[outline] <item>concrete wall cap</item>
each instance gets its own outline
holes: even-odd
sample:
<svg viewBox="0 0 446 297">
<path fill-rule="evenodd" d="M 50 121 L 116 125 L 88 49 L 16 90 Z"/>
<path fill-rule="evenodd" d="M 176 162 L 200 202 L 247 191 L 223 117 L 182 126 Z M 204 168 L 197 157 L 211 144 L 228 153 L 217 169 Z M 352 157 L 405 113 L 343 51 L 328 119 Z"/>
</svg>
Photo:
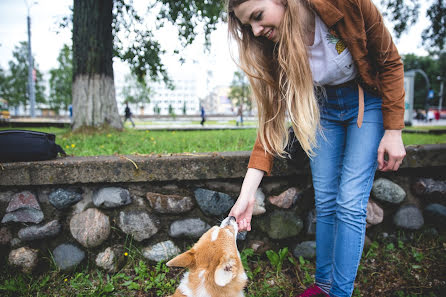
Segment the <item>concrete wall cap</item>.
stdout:
<svg viewBox="0 0 446 297">
<path fill-rule="evenodd" d="M 245 175 L 251 151 L 239 151 L 237 152 L 196 153 L 165 154 L 96 156 L 86 157 L 69 157 L 46 161 L 7 163 L 0 164 L 0 186 L 50 185 L 63 184 L 115 183 L 180 180 L 191 180 L 233 178 L 241 178 Z M 407 155 L 401 168 L 418 168 L 439 167 L 446 166 L 446 144 L 425 145 L 411 146 L 406 147 Z M 285 159 L 275 159 L 272 176 L 287 176 L 299 173 L 309 174 L 309 169 L 308 163 L 301 168 L 293 168 Z"/>
</svg>

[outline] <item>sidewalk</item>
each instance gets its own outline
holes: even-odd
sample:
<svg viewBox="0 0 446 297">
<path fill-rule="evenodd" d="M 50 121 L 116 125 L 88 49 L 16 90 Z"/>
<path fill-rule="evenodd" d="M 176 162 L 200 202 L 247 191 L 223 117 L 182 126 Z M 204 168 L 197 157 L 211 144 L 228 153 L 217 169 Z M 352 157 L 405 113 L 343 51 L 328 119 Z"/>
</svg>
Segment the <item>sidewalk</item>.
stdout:
<svg viewBox="0 0 446 297">
<path fill-rule="evenodd" d="M 224 123 L 229 120 L 226 118 L 211 118 L 210 116 L 209 121 L 216 121 L 222 123 L 205 123 L 204 127 L 197 123 L 191 123 L 196 119 L 189 119 L 185 120 L 180 118 L 175 120 L 167 119 L 158 119 L 150 120 L 151 123 L 144 123 L 144 121 L 139 121 L 137 117 L 135 130 L 151 130 L 155 131 L 164 130 L 170 131 L 172 130 L 183 131 L 206 130 L 219 130 L 228 129 L 232 130 L 255 129 L 257 128 L 255 121 L 255 118 L 250 118 L 245 122 L 244 126 L 237 126 L 233 123 Z M 14 128 L 29 127 L 47 127 L 51 126 L 56 127 L 65 127 L 70 125 L 70 119 L 61 117 L 63 118 L 20 118 L 10 119 L 9 121 L 1 122 L 0 126 L 9 126 Z M 445 129 L 440 129 L 446 132 L 446 120 L 445 118 L 438 120 L 433 120 L 429 122 L 422 120 L 412 120 L 412 126 L 406 125 L 405 133 L 410 127 L 429 126 L 443 126 Z M 435 131 L 435 128 L 430 130 L 425 130 L 426 134 L 430 131 Z M 127 123 L 126 127 L 131 127 L 129 123 Z"/>
<path fill-rule="evenodd" d="M 175 124 L 171 124 L 155 125 L 138 125 L 134 128 L 137 130 L 143 130 L 158 131 L 162 130 L 169 131 L 173 130 L 178 131 L 185 131 L 208 130 L 237 130 L 250 129 L 254 129 L 257 127 L 254 125 L 235 126 L 233 125 L 206 125 L 202 126 L 199 124 L 189 124 L 185 125 L 179 124 Z"/>
<path fill-rule="evenodd" d="M 413 121 L 412 119 L 412 126 L 446 126 L 446 119 L 434 120 L 430 121 L 418 120 L 414 119 Z"/>
</svg>

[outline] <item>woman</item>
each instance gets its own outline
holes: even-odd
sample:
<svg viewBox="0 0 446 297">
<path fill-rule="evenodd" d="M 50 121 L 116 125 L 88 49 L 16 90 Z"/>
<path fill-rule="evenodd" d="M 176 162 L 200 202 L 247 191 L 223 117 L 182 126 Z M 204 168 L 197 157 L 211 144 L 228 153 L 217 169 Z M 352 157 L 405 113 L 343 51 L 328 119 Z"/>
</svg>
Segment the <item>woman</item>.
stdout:
<svg viewBox="0 0 446 297">
<path fill-rule="evenodd" d="M 306 290 L 301 296 L 351 296 L 362 251 L 365 232 L 366 207 L 376 168 L 382 171 L 397 171 L 405 155 L 401 132 L 404 125 L 404 103 L 403 66 L 396 48 L 379 12 L 370 0 L 229 0 L 227 4 L 229 34 L 239 45 L 240 65 L 249 77 L 258 108 L 259 120 L 258 136 L 250 160 L 239 198 L 229 214 L 236 217 L 240 230 L 250 230 L 255 193 L 265 173 L 269 175 L 272 167 L 273 156 L 283 156 L 288 137 L 286 123 L 290 121 L 303 150 L 309 155 L 315 193 L 317 218 L 316 237 L 316 284 Z"/>
</svg>

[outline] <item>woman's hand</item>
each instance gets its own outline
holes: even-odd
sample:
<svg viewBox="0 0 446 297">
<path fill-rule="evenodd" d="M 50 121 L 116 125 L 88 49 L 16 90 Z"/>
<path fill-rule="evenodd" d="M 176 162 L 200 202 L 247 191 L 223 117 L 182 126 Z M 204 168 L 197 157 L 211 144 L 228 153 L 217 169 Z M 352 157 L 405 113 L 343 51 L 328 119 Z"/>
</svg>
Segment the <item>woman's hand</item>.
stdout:
<svg viewBox="0 0 446 297">
<path fill-rule="evenodd" d="M 240 231 L 251 231 L 251 222 L 253 209 L 254 207 L 255 199 L 253 196 L 251 199 L 247 198 L 239 197 L 235 204 L 232 208 L 229 214 L 229 216 L 233 216 L 235 217 L 238 224 L 239 230 Z"/>
<path fill-rule="evenodd" d="M 263 177 L 264 172 L 260 170 L 252 168 L 248 168 L 247 173 L 244 179 L 239 197 L 229 213 L 229 216 L 233 216 L 235 217 L 240 231 L 251 231 L 251 224 L 252 214 L 255 202 L 255 193 Z"/>
<path fill-rule="evenodd" d="M 377 159 L 378 163 L 378 169 L 381 171 L 394 171 L 398 170 L 406 154 L 405 148 L 403 143 L 401 134 L 401 130 L 386 130 L 378 148 L 378 155 Z M 387 153 L 388 159 L 387 162 L 384 158 Z"/>
</svg>

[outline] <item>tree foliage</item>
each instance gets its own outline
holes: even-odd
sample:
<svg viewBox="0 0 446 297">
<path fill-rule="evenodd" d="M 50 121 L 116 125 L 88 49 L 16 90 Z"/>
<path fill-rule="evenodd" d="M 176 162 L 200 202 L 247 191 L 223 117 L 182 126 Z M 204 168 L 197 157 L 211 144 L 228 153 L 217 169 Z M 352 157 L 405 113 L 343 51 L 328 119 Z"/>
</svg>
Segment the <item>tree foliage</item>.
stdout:
<svg viewBox="0 0 446 297">
<path fill-rule="evenodd" d="M 438 49 L 441 53 L 445 50 L 446 32 L 446 2 L 443 0 L 436 0 L 430 8 L 428 9 L 427 14 L 432 23 L 430 27 L 429 25 L 423 32 L 422 36 L 424 45 L 428 48 Z"/>
<path fill-rule="evenodd" d="M 58 63 L 58 67 L 50 70 L 50 78 L 49 82 L 50 88 L 49 100 L 48 101 L 50 108 L 54 110 L 58 113 L 60 109 L 67 110 L 69 105 L 72 103 L 72 79 L 73 73 L 72 50 L 68 45 L 64 45 L 59 54 L 57 59 Z"/>
<path fill-rule="evenodd" d="M 6 95 L 4 95 L 6 87 L 6 73 L 0 65 L 0 98 L 4 97 Z"/>
<path fill-rule="evenodd" d="M 423 34 L 423 44 L 429 52 L 439 54 L 445 50 L 444 46 L 446 38 L 446 4 L 444 0 L 433 0 L 430 7 L 427 12 L 427 16 L 430 22 L 427 28 L 424 29 Z M 381 4 L 386 8 L 383 12 L 383 15 L 388 17 L 392 24 L 397 38 L 398 38 L 418 21 L 420 12 L 420 3 L 426 0 L 381 0 Z"/>
<path fill-rule="evenodd" d="M 230 86 L 230 90 L 229 97 L 234 103 L 235 100 L 235 105 L 238 106 L 242 105 L 246 107 L 250 110 L 252 109 L 251 90 L 248 80 L 246 76 L 243 72 L 236 71 Z"/>
<path fill-rule="evenodd" d="M 401 37 L 402 33 L 408 30 L 412 25 L 416 23 L 418 18 L 420 7 L 419 0 L 381 0 L 381 3 L 387 8 L 383 11 L 383 15 L 388 17 L 393 20 L 392 24 L 397 38 Z"/>
<path fill-rule="evenodd" d="M 3 98 L 7 100 L 10 107 L 17 107 L 22 106 L 26 109 L 29 104 L 28 83 L 28 67 L 29 63 L 28 58 L 28 42 L 20 42 L 19 46 L 15 46 L 13 53 L 13 60 L 9 61 L 9 71 L 5 76 L 2 91 Z M 34 61 L 34 68 L 36 73 L 35 90 L 35 95 L 36 103 L 44 103 L 45 101 L 43 78 L 42 74 L 38 69 L 38 65 Z"/>
<path fill-rule="evenodd" d="M 150 103 L 150 96 L 152 95 L 152 91 L 148 85 L 144 82 L 138 81 L 135 75 L 130 74 L 125 77 L 125 84 L 122 90 L 122 94 L 124 98 L 124 101 L 130 103 L 128 104 L 133 104 L 137 105 L 139 104 Z"/>
<path fill-rule="evenodd" d="M 137 76 L 138 80 L 142 82 L 146 76 L 155 81 L 163 80 L 166 84 L 171 85 L 166 69 L 161 60 L 161 55 L 165 53 L 165 49 L 162 49 L 160 44 L 155 38 L 153 34 L 143 23 L 147 20 L 136 11 L 132 0 L 115 0 L 113 28 L 113 34 L 115 38 L 114 55 L 127 62 L 132 72 Z M 155 10 L 160 10 L 156 17 L 157 30 L 164 26 L 166 22 L 170 22 L 178 28 L 179 36 L 184 47 L 190 44 L 195 40 L 198 33 L 198 28 L 204 27 L 206 45 L 209 45 L 209 35 L 215 28 L 218 22 L 222 19 L 223 11 L 223 1 L 201 0 L 184 0 L 180 1 L 164 0 L 153 0 L 149 2 L 147 11 L 153 14 Z M 174 52 L 179 53 L 179 49 Z"/>
<path fill-rule="evenodd" d="M 204 23 L 204 29 L 206 44 L 209 45 L 209 38 L 210 34 L 216 27 L 217 23 L 221 20 L 224 15 L 223 13 L 224 9 L 224 1 L 214 0 L 185 0 L 181 1 L 169 0 L 159 0 L 163 5 L 159 14 L 158 19 L 162 25 L 163 20 L 167 20 L 176 25 L 179 30 L 179 34 L 183 41 L 183 45 L 191 44 L 196 36 L 200 23 Z"/>
<path fill-rule="evenodd" d="M 132 73 L 136 75 L 139 81 L 143 82 L 146 76 L 155 81 L 164 80 L 164 82 L 169 83 L 167 72 L 161 61 L 161 55 L 165 53 L 158 41 L 154 39 L 153 33 L 144 26 L 144 18 L 140 16 L 134 8 L 132 0 L 127 1 L 123 0 L 114 0 L 113 21 L 112 25 L 114 40 L 114 56 L 117 57 L 128 64 Z M 154 5 L 149 5 L 149 8 Z"/>
<path fill-rule="evenodd" d="M 161 111 L 161 109 L 158 104 L 157 102 L 156 104 L 153 108 L 153 111 L 155 115 L 160 115 Z"/>
</svg>

